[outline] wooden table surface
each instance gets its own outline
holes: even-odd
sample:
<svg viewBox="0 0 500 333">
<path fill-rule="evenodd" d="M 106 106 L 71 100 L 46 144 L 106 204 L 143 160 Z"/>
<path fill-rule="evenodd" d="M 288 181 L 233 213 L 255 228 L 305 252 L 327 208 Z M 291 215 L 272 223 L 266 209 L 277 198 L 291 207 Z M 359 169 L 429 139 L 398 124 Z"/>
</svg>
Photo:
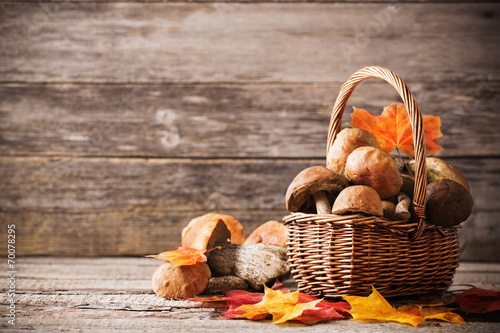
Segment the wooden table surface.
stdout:
<svg viewBox="0 0 500 333">
<path fill-rule="evenodd" d="M 244 320 L 224 320 L 218 315 L 225 310 L 197 302 L 165 300 L 156 296 L 151 290 L 150 279 L 160 261 L 148 258 L 124 257 L 85 258 L 67 257 L 26 257 L 18 260 L 16 264 L 16 326 L 9 325 L 7 316 L 9 297 L 5 282 L 1 287 L 0 300 L 0 310 L 2 317 L 0 325 L 1 331 L 9 332 L 33 330 L 38 331 L 90 331 L 123 332 L 144 331 L 201 332 L 205 331 L 216 332 L 232 331 L 237 332 L 273 330 L 278 327 L 268 322 L 255 322 Z M 376 332 L 396 331 L 401 332 L 415 332 L 413 327 L 390 323 L 379 324 L 358 322 L 353 320 L 342 320 L 308 326 L 296 324 L 279 325 L 280 331 L 306 332 L 361 332 L 365 331 Z M 454 284 L 473 284 L 478 287 L 489 288 L 500 288 L 500 264 L 488 263 L 470 263 L 461 263 L 454 280 Z M 457 332 L 499 332 L 500 322 L 491 322 L 491 318 L 468 318 L 468 325 L 461 325 L 433 322 L 422 327 L 418 331 Z M 9 277 L 6 268 L 0 274 L 2 281 Z M 293 287 L 293 280 L 285 282 Z"/>
</svg>

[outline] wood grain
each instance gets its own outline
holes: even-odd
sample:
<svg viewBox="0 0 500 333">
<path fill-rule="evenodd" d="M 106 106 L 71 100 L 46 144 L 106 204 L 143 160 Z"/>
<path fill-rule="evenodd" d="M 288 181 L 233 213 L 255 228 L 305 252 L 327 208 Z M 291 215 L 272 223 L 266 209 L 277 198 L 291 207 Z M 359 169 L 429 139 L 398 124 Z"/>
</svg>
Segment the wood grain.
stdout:
<svg viewBox="0 0 500 333">
<path fill-rule="evenodd" d="M 491 75 L 497 79 L 500 74 L 496 61 L 500 56 L 500 35 L 492 32 L 500 30 L 500 21 L 494 18 L 499 5 L 487 3 L 461 3 L 453 5 L 438 3 L 289 3 L 285 5 L 277 3 L 222 4 L 184 3 L 49 3 L 41 6 L 22 4 L 1 4 L 0 25 L 3 46 L 0 55 L 0 76 L 4 82 L 214 82 L 343 82 L 354 71 L 368 65 L 380 65 L 394 70 L 406 80 L 424 82 L 463 81 L 476 80 Z"/>
<path fill-rule="evenodd" d="M 103 257 L 99 258 L 51 257 L 26 257 L 17 260 L 16 293 L 16 326 L 10 326 L 5 319 L 0 324 L 3 332 L 63 330 L 70 331 L 138 332 L 143 331 L 162 332 L 173 329 L 184 332 L 197 332 L 201 331 L 220 332 L 228 331 L 243 332 L 251 332 L 276 329 L 271 323 L 236 320 L 222 320 L 220 313 L 226 310 L 216 303 L 203 303 L 181 300 L 165 300 L 153 294 L 150 283 L 153 270 L 160 264 L 159 260 L 144 258 Z M 386 332 L 388 328 L 403 332 L 411 332 L 414 328 L 388 323 L 379 325 L 348 320 L 343 320 L 308 326 L 293 324 L 280 327 L 281 332 L 340 332 L 361 330 L 375 332 Z M 479 287 L 494 289 L 500 285 L 500 266 L 496 264 L 474 263 L 461 263 L 454 278 L 454 284 L 473 284 Z M 491 331 L 498 323 L 488 323 L 484 317 L 466 325 L 456 325 L 440 323 L 441 328 L 448 326 L 457 332 Z M 0 312 L 7 314 L 9 301 L 6 284 L 1 284 L 0 289 Z M 293 280 L 285 280 L 285 286 L 294 291 L 296 286 Z M 5 280 L 8 276 L 7 271 L 0 271 L 0 279 Z"/>
<path fill-rule="evenodd" d="M 0 87 L 0 150 L 3 155 L 19 155 L 116 156 L 222 158 L 235 157 L 324 158 L 328 125 L 332 106 L 341 84 L 237 84 L 165 85 L 82 85 L 76 84 L 54 85 L 10 84 Z M 408 84 L 415 94 L 423 113 L 441 116 L 443 136 L 440 142 L 444 150 L 438 154 L 443 157 L 466 156 L 500 156 L 500 134 L 496 127 L 500 121 L 499 103 L 495 93 L 500 90 L 498 81 L 478 81 L 469 83 L 439 84 Z M 350 120 L 351 106 L 364 108 L 373 113 L 380 114 L 384 106 L 399 99 L 396 92 L 385 83 L 370 80 L 356 88 L 343 118 L 346 127 Z"/>
<path fill-rule="evenodd" d="M 78 255 L 87 256 L 110 255 L 137 255 L 154 254 L 180 246 L 180 234 L 182 229 L 192 218 L 211 211 L 220 211 L 233 215 L 243 223 L 247 234 L 260 224 L 270 219 L 279 220 L 287 213 L 284 207 L 284 194 L 290 182 L 300 170 L 312 165 L 321 164 L 324 160 L 302 160 L 290 159 L 260 160 L 256 159 L 230 160 L 151 159 L 133 158 L 80 158 L 4 157 L 0 160 L 0 171 L 3 176 L 0 194 L 0 219 L 3 226 L 9 223 L 17 223 L 18 255 L 40 254 L 45 255 Z M 467 223 L 472 226 L 463 237 L 472 246 L 464 247 L 462 255 L 469 258 L 480 257 L 484 260 L 498 260 L 498 245 L 495 239 L 498 229 L 494 222 L 500 210 L 498 185 L 491 185 L 491 180 L 498 178 L 499 170 L 498 159 L 456 159 L 451 163 L 464 172 L 470 183 L 475 202 L 474 212 Z M 489 230 L 490 237 L 482 237 L 484 230 Z"/>
<path fill-rule="evenodd" d="M 382 65 L 395 71 L 409 84 L 424 114 L 441 115 L 444 135 L 441 155 L 462 170 L 471 183 L 475 203 L 474 214 L 461 231 L 462 258 L 469 260 L 500 260 L 498 243 L 499 149 L 499 71 L 500 41 L 497 3 L 414 1 L 390 2 L 360 1 L 310 3 L 306 1 L 256 0 L 232 2 L 131 0 L 75 1 L 0 1 L 0 219 L 3 233 L 8 222 L 18 225 L 17 255 L 143 255 L 177 247 L 182 227 L 193 217 L 215 210 L 233 214 L 250 230 L 269 219 L 279 219 L 284 215 L 283 196 L 290 180 L 304 167 L 324 163 L 327 123 L 339 87 L 355 70 L 368 65 Z M 372 80 L 357 87 L 350 104 L 376 112 L 397 97 L 390 87 Z M 80 312 L 67 313 L 77 317 Z"/>
</svg>

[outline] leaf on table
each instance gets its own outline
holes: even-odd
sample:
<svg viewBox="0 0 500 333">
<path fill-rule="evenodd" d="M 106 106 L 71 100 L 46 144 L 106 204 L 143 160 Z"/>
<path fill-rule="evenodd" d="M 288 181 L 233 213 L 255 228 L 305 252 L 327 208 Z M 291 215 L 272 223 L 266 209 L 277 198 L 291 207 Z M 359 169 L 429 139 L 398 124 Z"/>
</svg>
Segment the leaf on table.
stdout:
<svg viewBox="0 0 500 333">
<path fill-rule="evenodd" d="M 398 311 L 423 317 L 425 320 L 429 320 L 433 319 L 440 320 L 452 323 L 460 324 L 464 324 L 466 323 L 461 316 L 451 311 L 457 310 L 458 309 L 444 307 L 440 305 L 425 305 L 409 304 L 397 308 Z"/>
<path fill-rule="evenodd" d="M 403 103 L 394 103 L 385 107 L 381 115 L 377 116 L 371 114 L 363 109 L 354 108 L 354 112 L 351 114 L 352 120 L 349 124 L 354 127 L 366 130 L 372 133 L 377 139 L 381 149 L 389 153 L 397 148 L 411 158 L 414 158 L 414 150 L 412 129 L 408 114 Z M 427 115 L 423 117 L 424 134 L 427 153 L 430 154 L 440 151 L 442 148 L 438 145 L 437 139 L 443 136 L 440 128 L 441 126 L 440 117 Z"/>
<path fill-rule="evenodd" d="M 286 288 L 278 286 L 276 290 L 266 287 L 264 295 L 260 293 L 248 293 L 240 291 L 235 291 L 228 293 L 226 299 L 230 307 L 222 316 L 226 318 L 244 318 L 252 320 L 262 320 L 272 317 L 273 323 L 278 324 L 288 321 L 298 321 L 307 324 L 313 324 L 320 321 L 345 318 L 335 310 L 335 306 L 341 309 L 345 309 L 345 305 L 341 306 L 334 303 L 327 302 L 312 296 L 302 294 L 298 291 L 294 292 L 290 292 Z M 258 294 L 253 296 L 251 294 Z M 260 298 L 258 302 L 256 302 Z"/>
<path fill-rule="evenodd" d="M 222 302 L 227 303 L 226 299 L 218 296 L 206 297 L 200 297 L 196 296 L 193 298 L 185 298 L 185 300 L 200 302 Z"/>
<path fill-rule="evenodd" d="M 397 308 L 392 307 L 389 302 L 372 287 L 372 294 L 366 297 L 354 296 L 342 296 L 352 307 L 349 313 L 352 315 L 353 319 L 385 322 L 389 321 L 413 325 L 415 328 L 427 320 L 434 319 L 439 319 L 454 323 L 461 324 L 466 323 L 459 315 L 452 313 L 450 308 L 439 308 L 429 309 L 423 306 L 407 305 Z"/>
<path fill-rule="evenodd" d="M 455 302 L 461 310 L 467 313 L 484 313 L 496 311 L 500 311 L 500 291 L 494 290 L 489 290 L 478 288 L 472 288 L 460 294 L 456 297 Z"/>
<path fill-rule="evenodd" d="M 317 307 L 326 308 L 330 308 L 335 310 L 336 314 L 332 313 L 335 318 L 350 318 L 349 309 L 350 311 L 351 307 L 348 302 L 343 301 L 335 302 L 330 302 L 325 300 L 321 300 L 317 305 Z M 313 301 L 319 299 L 316 297 L 308 294 L 300 293 L 299 302 L 308 302 Z M 338 313 L 339 317 L 336 317 Z"/>
<path fill-rule="evenodd" d="M 206 262 L 208 258 L 204 255 L 208 250 L 200 250 L 192 248 L 186 247 L 180 247 L 176 250 L 163 252 L 157 255 L 149 255 L 146 257 L 151 257 L 168 261 L 171 265 L 171 267 L 174 267 L 186 265 L 193 265 L 199 262 Z"/>
</svg>

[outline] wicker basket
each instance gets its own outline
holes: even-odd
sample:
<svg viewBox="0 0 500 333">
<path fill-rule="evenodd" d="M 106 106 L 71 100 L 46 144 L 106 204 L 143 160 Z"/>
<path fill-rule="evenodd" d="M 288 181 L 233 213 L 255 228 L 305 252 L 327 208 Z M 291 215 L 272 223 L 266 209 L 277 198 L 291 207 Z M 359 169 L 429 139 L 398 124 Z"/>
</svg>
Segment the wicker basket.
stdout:
<svg viewBox="0 0 500 333">
<path fill-rule="evenodd" d="M 408 88 L 399 76 L 387 69 L 379 67 L 366 67 L 353 74 L 342 86 L 332 111 L 328 137 L 327 154 L 340 129 L 342 115 L 347 101 L 356 85 L 367 78 L 377 78 L 385 80 L 397 90 L 403 100 L 411 121 L 415 148 L 415 183 L 412 218 L 405 221 L 392 221 L 380 217 L 361 215 L 326 215 L 294 213 L 283 218 L 289 228 L 288 259 L 292 275 L 297 283 L 299 291 L 318 296 L 330 298 L 345 295 L 365 296 L 370 294 L 373 285 L 384 297 L 402 296 L 425 293 L 436 290 L 445 290 L 451 283 L 459 258 L 457 227 L 444 228 L 428 224 L 425 220 L 425 198 L 427 181 L 425 163 L 425 149 L 422 117 L 417 104 Z"/>
</svg>

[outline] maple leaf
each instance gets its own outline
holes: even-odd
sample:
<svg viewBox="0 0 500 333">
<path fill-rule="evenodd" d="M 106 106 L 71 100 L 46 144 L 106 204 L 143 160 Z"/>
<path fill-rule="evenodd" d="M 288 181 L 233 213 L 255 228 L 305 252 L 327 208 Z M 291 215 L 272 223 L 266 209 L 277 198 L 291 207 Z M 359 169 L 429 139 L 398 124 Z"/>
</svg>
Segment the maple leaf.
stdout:
<svg viewBox="0 0 500 333">
<path fill-rule="evenodd" d="M 478 288 L 472 288 L 457 296 L 455 302 L 462 311 L 469 313 L 485 313 L 500 310 L 500 291 L 493 290 L 489 290 Z"/>
<path fill-rule="evenodd" d="M 389 153 L 397 148 L 411 158 L 414 158 L 414 151 L 412 129 L 408 114 L 403 103 L 394 103 L 385 107 L 380 116 L 375 116 L 363 109 L 354 108 L 354 112 L 351 114 L 352 120 L 349 124 L 354 127 L 366 130 L 372 133 L 377 139 L 381 149 Z M 424 134 L 427 153 L 430 154 L 440 151 L 442 148 L 438 145 L 437 139 L 443 136 L 440 128 L 441 126 L 440 117 L 427 115 L 423 117 Z"/>
<path fill-rule="evenodd" d="M 288 321 L 298 321 L 307 324 L 313 324 L 320 321 L 325 321 L 335 319 L 345 318 L 345 316 L 337 312 L 336 308 L 344 310 L 346 307 L 345 302 L 338 302 L 344 304 L 342 305 L 325 301 L 312 296 L 300 293 L 299 291 L 291 292 L 282 285 L 275 285 L 274 289 L 265 287 L 265 293 L 250 293 L 242 291 L 235 291 L 229 292 L 226 299 L 230 307 L 222 316 L 226 318 L 244 318 L 252 320 L 262 320 L 272 317 L 273 323 L 278 324 Z"/>
<path fill-rule="evenodd" d="M 171 267 L 176 267 L 186 265 L 193 265 L 199 262 L 206 262 L 208 258 L 204 255 L 208 250 L 200 250 L 192 248 L 186 247 L 180 247 L 176 250 L 163 252 L 157 255 L 149 255 L 146 257 L 151 257 L 168 261 L 171 265 Z"/>
<path fill-rule="evenodd" d="M 452 313 L 449 308 L 432 309 L 424 308 L 423 306 L 407 305 L 397 308 L 392 307 L 389 302 L 372 287 L 372 294 L 366 297 L 354 296 L 342 296 L 352 307 L 349 312 L 354 319 L 361 320 L 380 321 L 384 322 L 389 321 L 410 324 L 416 327 L 427 320 L 434 319 L 446 320 L 446 321 L 459 324 L 464 324 L 465 322 L 459 315 Z"/>
<path fill-rule="evenodd" d="M 298 320 L 300 321 L 303 311 L 316 308 L 316 306 L 321 300 L 318 299 L 314 301 L 305 303 L 299 303 L 299 291 L 289 293 L 265 287 L 265 294 L 263 298 L 259 303 L 242 305 L 235 309 L 235 318 L 245 318 L 255 320 L 263 319 L 268 315 L 272 315 L 273 323 L 277 324 L 292 320 Z"/>
</svg>

